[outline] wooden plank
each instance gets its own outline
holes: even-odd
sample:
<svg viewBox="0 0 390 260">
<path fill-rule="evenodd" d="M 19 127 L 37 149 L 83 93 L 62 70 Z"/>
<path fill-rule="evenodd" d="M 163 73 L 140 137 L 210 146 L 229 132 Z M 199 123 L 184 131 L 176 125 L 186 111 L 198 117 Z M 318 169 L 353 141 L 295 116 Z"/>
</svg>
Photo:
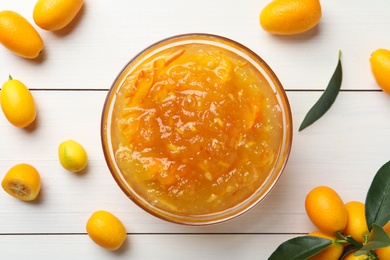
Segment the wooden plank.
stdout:
<svg viewBox="0 0 390 260">
<path fill-rule="evenodd" d="M 274 235 L 270 236 L 264 235 L 195 235 L 188 234 L 184 235 L 129 235 L 122 246 L 118 251 L 112 252 L 99 247 L 91 241 L 87 235 L 81 234 L 79 235 L 69 235 L 31 236 L 27 235 L 19 236 L 0 236 L 0 249 L 3 256 L 10 256 L 12 260 L 19 260 L 28 258 L 51 259 L 68 259 L 72 258 L 81 259 L 184 259 L 192 260 L 205 259 L 224 259 L 228 260 L 245 259 L 267 259 L 276 248 L 277 245 L 288 239 L 295 235 Z"/>
</svg>

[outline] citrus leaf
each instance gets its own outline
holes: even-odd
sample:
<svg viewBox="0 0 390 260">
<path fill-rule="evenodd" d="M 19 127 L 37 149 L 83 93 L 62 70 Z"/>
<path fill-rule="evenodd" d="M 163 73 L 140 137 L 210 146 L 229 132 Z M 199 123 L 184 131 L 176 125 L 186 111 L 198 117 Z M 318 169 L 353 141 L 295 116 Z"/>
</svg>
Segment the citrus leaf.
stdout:
<svg viewBox="0 0 390 260">
<path fill-rule="evenodd" d="M 341 51 L 339 51 L 338 62 L 337 66 L 330 80 L 327 87 L 319 99 L 309 111 L 306 115 L 304 119 L 299 128 L 299 132 L 300 131 L 312 124 L 324 115 L 330 108 L 333 104 L 337 97 L 341 87 L 342 79 Z"/>
<path fill-rule="evenodd" d="M 380 168 L 376 174 L 367 193 L 366 197 L 365 206 L 365 212 L 367 224 L 370 231 L 374 223 L 383 227 L 390 219 L 390 160 Z"/>
<path fill-rule="evenodd" d="M 299 236 L 301 237 L 296 237 L 286 241 L 279 246 L 267 260 L 287 260 L 285 259 L 294 260 L 304 260 L 318 253 L 328 246 L 332 244 L 331 240 L 319 237 L 311 236 Z"/>
<path fill-rule="evenodd" d="M 342 255 L 339 260 L 343 260 L 349 253 L 356 251 L 356 247 L 352 245 L 347 245 L 346 247 L 345 245 Z"/>
<path fill-rule="evenodd" d="M 374 249 L 379 248 L 390 246 L 390 237 L 382 227 L 376 224 L 373 224 L 372 229 L 369 236 L 368 241 L 363 247 L 358 250 L 355 254 L 357 256 L 365 254 L 368 254 L 369 251 Z"/>
</svg>

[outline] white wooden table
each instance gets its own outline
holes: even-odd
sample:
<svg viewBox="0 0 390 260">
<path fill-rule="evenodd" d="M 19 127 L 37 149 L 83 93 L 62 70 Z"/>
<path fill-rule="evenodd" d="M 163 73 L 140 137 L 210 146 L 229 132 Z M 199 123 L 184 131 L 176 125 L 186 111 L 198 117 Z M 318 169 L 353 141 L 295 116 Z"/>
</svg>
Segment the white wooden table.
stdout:
<svg viewBox="0 0 390 260">
<path fill-rule="evenodd" d="M 197 0 L 149 0 L 119 1 L 85 0 L 85 5 L 77 19 L 70 27 L 56 34 L 38 29 L 46 44 L 42 58 L 32 61 L 19 58 L 0 46 L 0 81 L 5 82 L 9 74 L 22 81 L 31 89 L 37 104 L 38 118 L 33 127 L 26 130 L 14 128 L 0 113 L 0 179 L 12 165 L 23 162 L 33 164 L 42 176 L 42 190 L 38 199 L 30 203 L 18 201 L 0 190 L 0 259 L 243 259 L 267 259 L 280 243 L 288 239 L 315 230 L 305 214 L 304 200 L 308 191 L 319 185 L 327 185 L 337 190 L 345 202 L 352 200 L 364 201 L 366 192 L 376 171 L 390 159 L 390 97 L 383 93 L 376 84 L 370 71 L 369 56 L 377 48 L 390 48 L 390 1 L 383 0 L 361 1 L 352 0 L 334 1 L 322 1 L 323 16 L 318 27 L 301 35 L 282 37 L 269 35 L 261 29 L 258 20 L 259 12 L 270 0 Z M 178 34 L 200 32 L 218 34 L 240 42 L 259 54 L 273 69 L 284 86 L 290 101 L 295 126 L 293 144 L 289 162 L 278 185 L 262 203 L 246 214 L 227 223 L 205 227 L 189 227 L 168 223 L 149 215 L 132 203 L 121 191 L 110 174 L 105 162 L 100 141 L 100 116 L 107 92 L 117 74 L 131 58 L 146 47 L 161 39 Z M 98 209 L 108 210 L 119 217 L 127 228 L 128 235 L 124 246 L 117 252 L 106 251 L 94 244 L 86 234 L 85 225 L 90 215 Z M 323 92 L 335 68 L 339 49 L 343 51 L 342 60 L 344 72 L 342 89 L 334 105 L 322 119 L 301 132 L 296 131 L 305 114 Z M 89 156 L 89 167 L 83 174 L 72 174 L 62 169 L 57 158 L 57 146 L 66 139 L 78 140 L 86 149 Z M 35 1 L 14 0 L 0 2 L 0 8 L 17 11 L 33 23 L 32 12 Z"/>
</svg>

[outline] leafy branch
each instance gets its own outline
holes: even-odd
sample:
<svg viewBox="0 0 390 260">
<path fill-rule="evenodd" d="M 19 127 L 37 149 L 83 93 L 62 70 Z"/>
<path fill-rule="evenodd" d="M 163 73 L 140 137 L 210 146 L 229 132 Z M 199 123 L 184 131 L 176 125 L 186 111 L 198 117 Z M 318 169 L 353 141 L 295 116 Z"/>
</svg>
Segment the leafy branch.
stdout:
<svg viewBox="0 0 390 260">
<path fill-rule="evenodd" d="M 341 232 L 336 233 L 341 238 L 333 241 L 328 239 L 311 236 L 302 236 L 290 239 L 282 243 L 267 260 L 282 260 L 286 259 L 297 260 L 304 260 L 319 253 L 326 248 L 334 243 L 344 243 L 349 245 L 345 247 L 344 252 L 340 259 L 353 251 L 355 256 L 364 255 L 368 255 L 368 259 L 379 260 L 374 251 L 376 249 L 390 246 L 390 237 L 383 228 L 386 223 L 390 221 L 390 160 L 380 168 L 374 177 L 366 196 L 365 209 L 366 220 L 370 233 L 368 237 L 364 243 L 359 243 L 349 235 Z"/>
</svg>

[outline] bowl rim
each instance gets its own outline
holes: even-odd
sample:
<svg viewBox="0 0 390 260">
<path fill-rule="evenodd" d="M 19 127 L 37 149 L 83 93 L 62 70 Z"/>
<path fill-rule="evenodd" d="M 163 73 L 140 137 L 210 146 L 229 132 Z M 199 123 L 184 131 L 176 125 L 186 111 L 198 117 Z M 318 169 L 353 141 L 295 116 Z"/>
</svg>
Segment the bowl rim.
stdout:
<svg viewBox="0 0 390 260">
<path fill-rule="evenodd" d="M 100 131 L 102 148 L 107 167 L 118 185 L 127 197 L 143 210 L 156 217 L 172 223 L 194 226 L 203 226 L 225 222 L 235 218 L 245 213 L 253 208 L 266 198 L 274 188 L 280 179 L 288 162 L 292 146 L 293 132 L 293 124 L 290 104 L 284 88 L 277 76 L 268 64 L 256 53 L 244 45 L 232 39 L 214 34 L 204 33 L 189 33 L 174 35 L 160 40 L 150 45 L 139 52 L 129 60 L 116 76 L 109 89 L 103 105 L 101 116 L 101 120 Z M 114 168 L 115 159 L 111 157 L 107 142 L 109 138 L 107 136 L 107 118 L 110 111 L 109 107 L 116 103 L 111 101 L 122 84 L 118 83 L 121 78 L 130 73 L 125 71 L 143 55 L 151 50 L 169 46 L 167 43 L 172 42 L 176 47 L 185 44 L 185 40 L 193 42 L 195 38 L 201 38 L 201 41 L 217 42 L 235 49 L 239 49 L 240 53 L 244 53 L 254 60 L 262 69 L 260 73 L 266 78 L 278 97 L 278 103 L 284 109 L 282 114 L 284 128 L 283 138 L 279 152 L 278 157 L 284 156 L 281 160 L 279 157 L 274 167 L 279 169 L 274 173 L 270 173 L 266 180 L 261 186 L 268 182 L 270 177 L 273 177 L 271 181 L 261 195 L 253 200 L 252 197 L 261 190 L 260 186 L 252 195 L 232 208 L 241 207 L 232 214 L 224 214 L 225 211 L 229 211 L 231 208 L 225 210 L 217 213 L 207 214 L 205 218 L 198 216 L 195 221 L 193 216 L 184 216 L 168 212 L 153 206 L 144 199 L 134 196 L 133 194 L 123 182 L 119 176 L 121 174 Z M 175 44 L 178 42 L 184 42 L 181 44 Z M 155 55 L 151 54 L 149 57 Z"/>
</svg>

